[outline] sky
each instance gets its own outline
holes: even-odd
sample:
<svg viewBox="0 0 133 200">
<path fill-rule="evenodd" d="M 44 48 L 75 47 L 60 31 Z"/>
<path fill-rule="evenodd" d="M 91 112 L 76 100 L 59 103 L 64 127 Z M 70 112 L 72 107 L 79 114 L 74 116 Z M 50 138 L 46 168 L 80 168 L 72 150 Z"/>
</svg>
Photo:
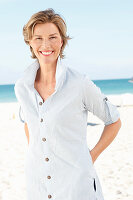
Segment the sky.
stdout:
<svg viewBox="0 0 133 200">
<path fill-rule="evenodd" d="M 28 45 L 25 44 L 22 32 L 23 27 L 34 13 L 49 8 L 53 8 L 55 12 L 61 15 L 67 24 L 67 34 L 73 39 L 69 40 L 64 52 L 66 56 L 63 62 L 64 62 L 70 67 L 75 69 L 81 73 L 88 74 L 91 79 L 94 80 L 128 78 L 133 76 L 133 0 L 50 0 L 46 1 L 42 0 L 0 0 L 0 84 L 14 84 L 28 66 L 36 60 L 31 58 L 31 53 Z"/>
</svg>

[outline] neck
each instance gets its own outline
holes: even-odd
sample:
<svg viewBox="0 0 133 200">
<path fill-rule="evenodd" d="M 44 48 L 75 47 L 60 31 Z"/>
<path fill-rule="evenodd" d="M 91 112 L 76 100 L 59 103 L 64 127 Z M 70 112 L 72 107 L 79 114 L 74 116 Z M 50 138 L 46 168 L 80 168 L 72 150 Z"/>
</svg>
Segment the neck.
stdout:
<svg viewBox="0 0 133 200">
<path fill-rule="evenodd" d="M 57 61 L 56 62 L 48 64 L 43 63 L 39 62 L 40 66 L 40 67 L 37 72 L 36 78 L 36 82 L 46 84 L 44 85 L 48 85 L 54 83 L 56 81 L 55 78 L 56 71 Z"/>
</svg>

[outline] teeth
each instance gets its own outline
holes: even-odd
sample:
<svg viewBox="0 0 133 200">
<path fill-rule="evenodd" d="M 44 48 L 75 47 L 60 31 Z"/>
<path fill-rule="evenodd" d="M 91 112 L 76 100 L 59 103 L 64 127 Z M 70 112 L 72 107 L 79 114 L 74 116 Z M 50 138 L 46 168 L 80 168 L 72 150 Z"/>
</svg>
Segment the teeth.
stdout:
<svg viewBox="0 0 133 200">
<path fill-rule="evenodd" d="M 52 52 L 53 51 L 49 52 L 40 52 L 45 55 L 50 55 Z"/>
</svg>

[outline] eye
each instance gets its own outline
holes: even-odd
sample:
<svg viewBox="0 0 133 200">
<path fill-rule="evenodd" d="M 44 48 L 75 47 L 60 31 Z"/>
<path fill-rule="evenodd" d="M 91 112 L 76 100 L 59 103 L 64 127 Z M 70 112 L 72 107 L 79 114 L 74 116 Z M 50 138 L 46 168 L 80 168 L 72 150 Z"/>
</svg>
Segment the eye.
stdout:
<svg viewBox="0 0 133 200">
<path fill-rule="evenodd" d="M 35 39 L 38 40 L 43 39 L 41 38 L 38 37 L 38 38 Z"/>
<path fill-rule="evenodd" d="M 50 37 L 50 39 L 53 39 L 57 37 L 55 37 Z"/>
</svg>

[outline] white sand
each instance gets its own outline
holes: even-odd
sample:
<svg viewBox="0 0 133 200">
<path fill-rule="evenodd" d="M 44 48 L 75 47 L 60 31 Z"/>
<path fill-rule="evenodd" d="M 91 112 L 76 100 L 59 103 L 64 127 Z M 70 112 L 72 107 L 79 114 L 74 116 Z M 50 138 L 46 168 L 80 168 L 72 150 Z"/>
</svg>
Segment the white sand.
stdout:
<svg viewBox="0 0 133 200">
<path fill-rule="evenodd" d="M 118 107 L 121 116 L 122 126 L 118 134 L 112 143 L 106 149 L 97 159 L 94 164 L 101 183 L 105 199 L 106 200 L 133 200 L 133 105 L 133 95 L 127 94 L 125 95 L 108 96 L 109 100 L 113 103 L 117 105 L 123 105 L 122 107 Z M 0 103 L 0 164 L 0 200 L 26 200 L 25 176 L 24 172 L 25 160 L 25 154 L 27 150 L 28 145 L 24 130 L 24 124 L 20 122 L 18 114 L 19 104 L 17 103 Z M 89 113 L 88 118 L 88 122 L 99 124 L 95 126 L 88 126 L 87 140 L 90 150 L 95 145 L 99 138 L 101 134 L 104 127 L 103 122 L 95 116 Z"/>
</svg>

